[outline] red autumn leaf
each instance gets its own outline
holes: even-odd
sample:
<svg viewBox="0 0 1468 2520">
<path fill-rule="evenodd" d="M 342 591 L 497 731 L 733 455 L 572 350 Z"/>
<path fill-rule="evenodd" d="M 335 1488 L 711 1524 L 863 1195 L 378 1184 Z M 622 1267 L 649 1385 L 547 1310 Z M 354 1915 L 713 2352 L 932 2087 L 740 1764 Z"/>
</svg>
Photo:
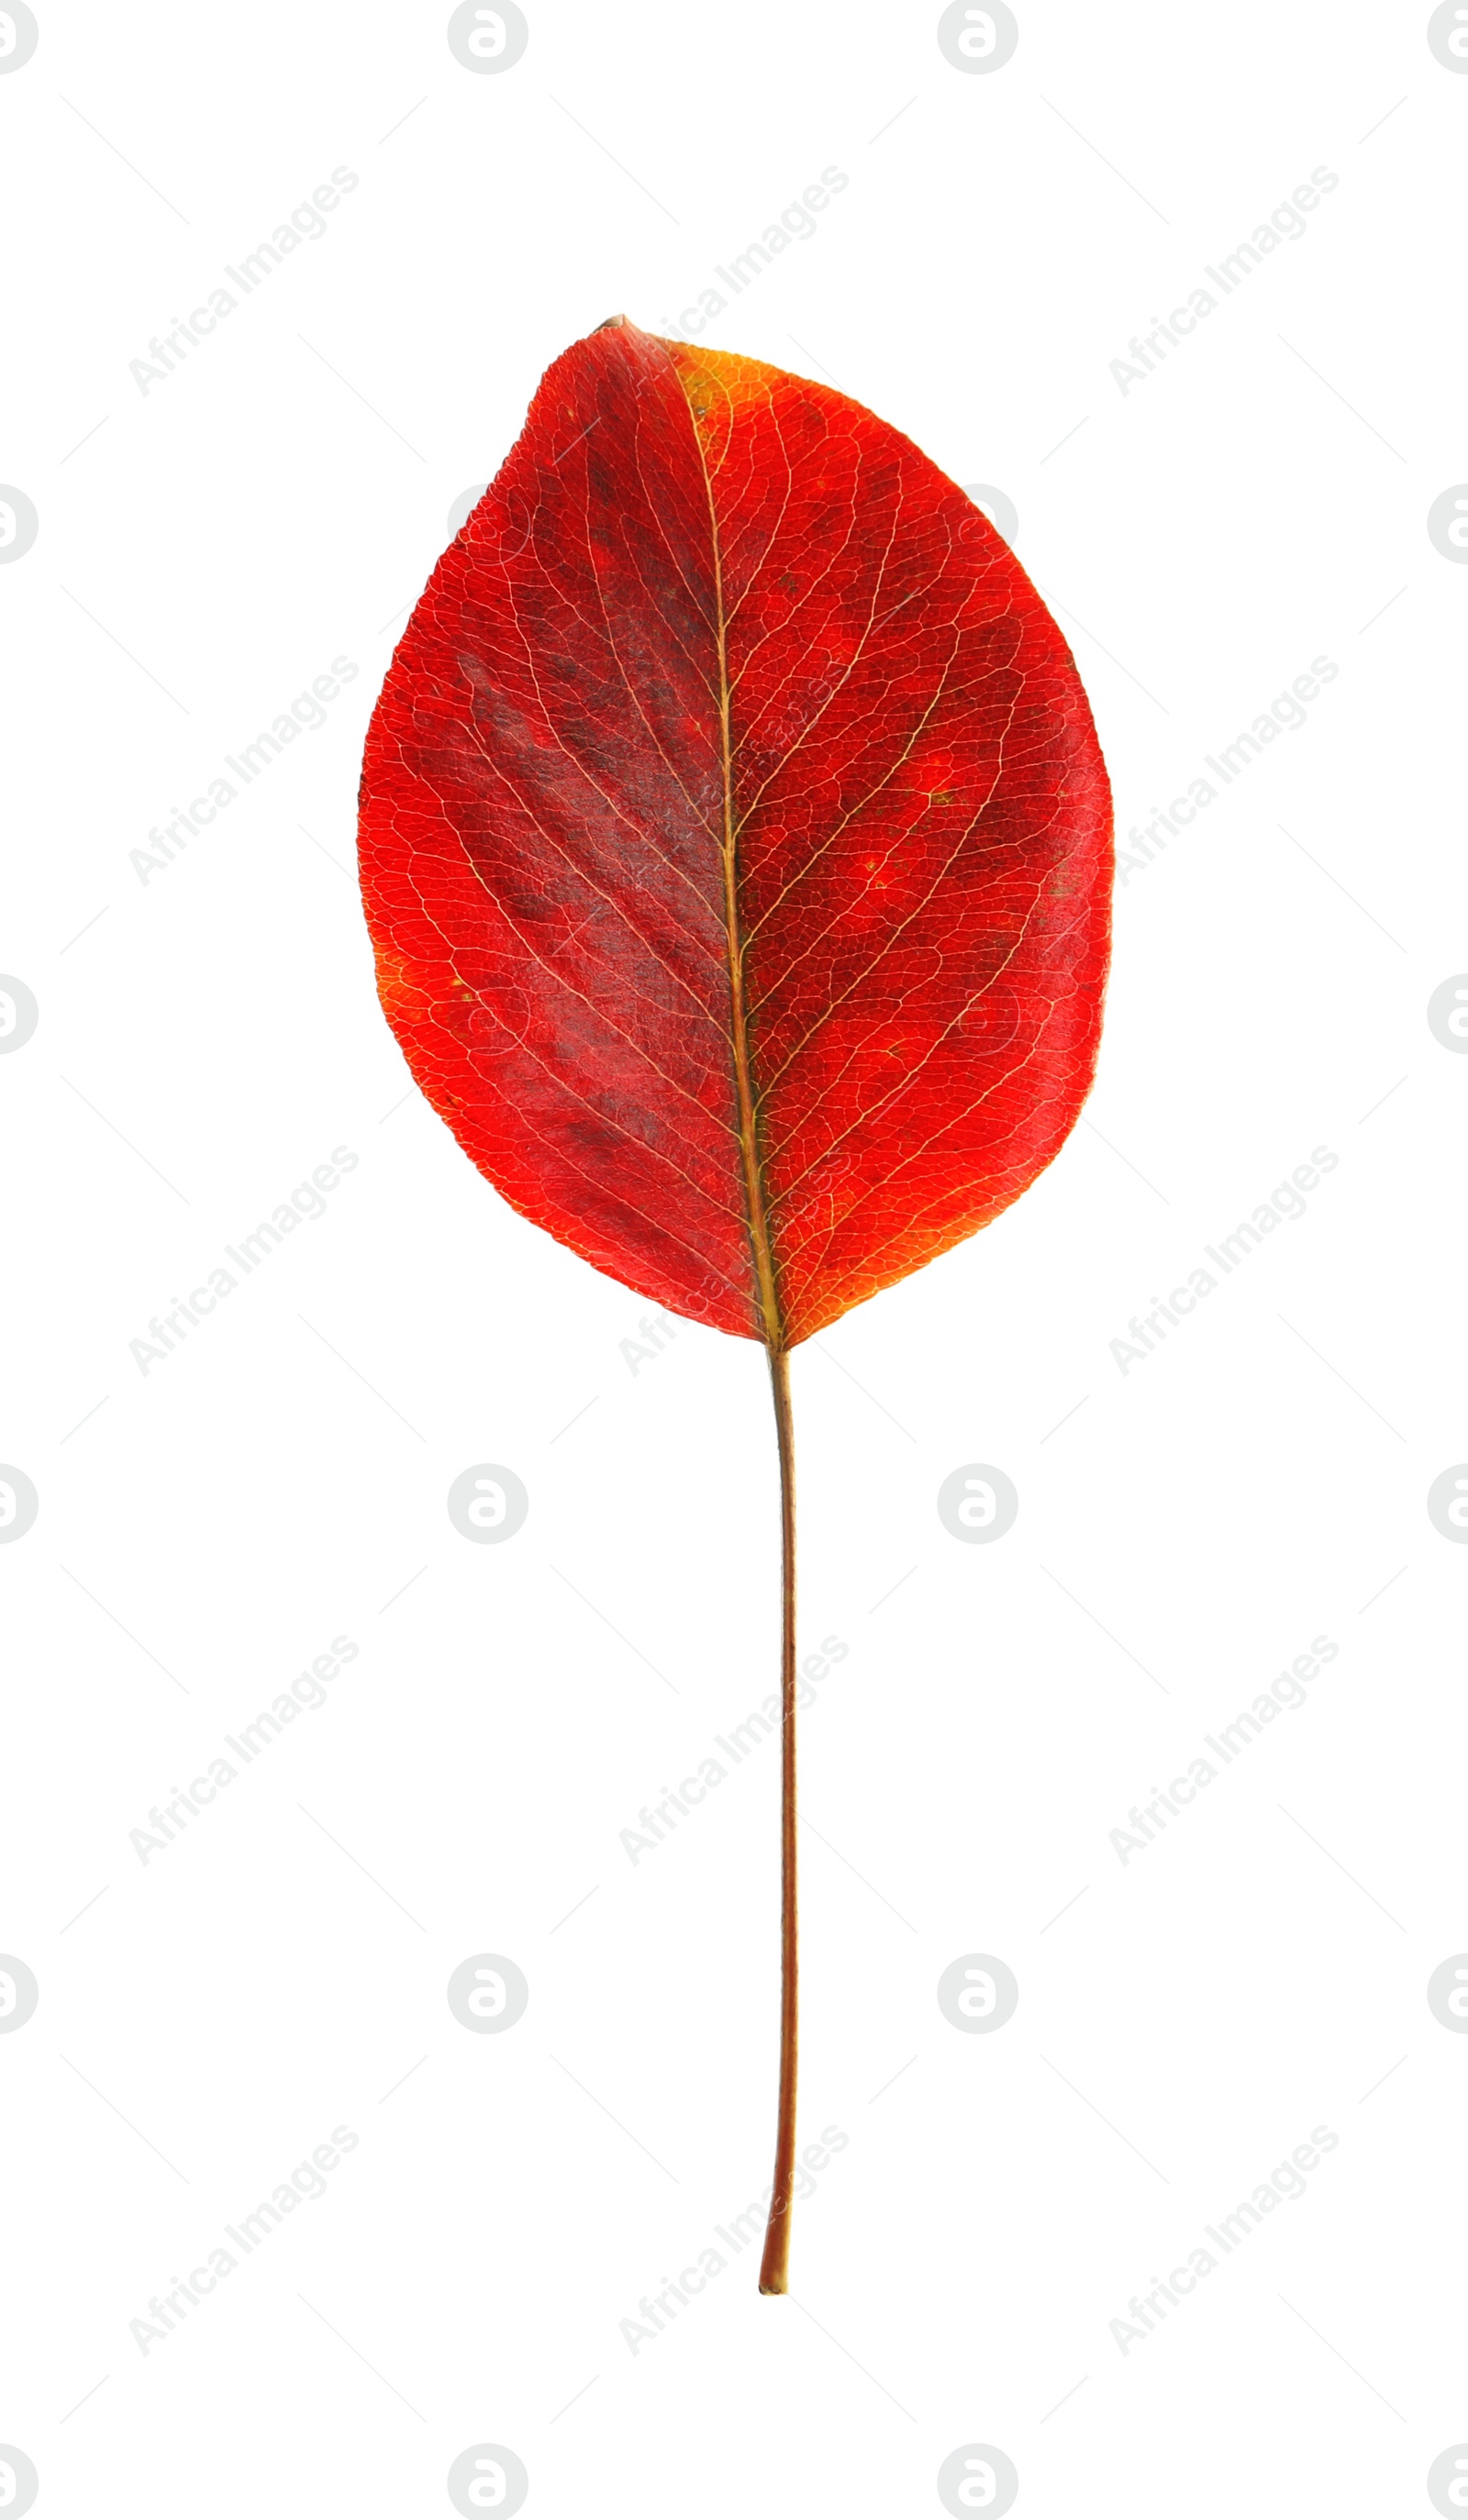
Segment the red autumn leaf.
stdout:
<svg viewBox="0 0 1468 2520">
<path fill-rule="evenodd" d="M 1074 1124 L 1095 1069 L 1109 940 L 1110 795 L 1091 717 L 1070 652 L 1024 571 L 982 513 L 904 437 L 844 395 L 749 359 L 652 338 L 618 319 L 569 350 L 544 377 L 520 441 L 432 577 L 396 652 L 368 734 L 361 795 L 361 880 L 384 1008 L 421 1088 L 476 1164 L 519 1211 L 646 1297 L 766 1346 L 774 1381 L 783 1497 L 782 2013 L 779 2145 L 761 2289 L 784 2291 L 794 2165 L 796 2024 L 794 1491 L 787 1355 L 796 1344 L 993 1219 L 1050 1163 Z"/>
<path fill-rule="evenodd" d="M 660 340 L 618 323 L 574 345 L 546 374 L 517 446 L 431 579 L 395 655 L 368 735 L 362 789 L 361 873 L 384 1007 L 421 1087 L 473 1159 L 513 1206 L 639 1293 L 721 1328 L 788 1349 L 994 1218 L 1049 1164 L 1074 1123 L 1094 1070 L 1107 953 L 1111 855 L 1109 788 L 1087 703 L 1066 644 L 1015 559 L 980 511 L 898 432 L 834 390 L 741 357 Z"/>
</svg>

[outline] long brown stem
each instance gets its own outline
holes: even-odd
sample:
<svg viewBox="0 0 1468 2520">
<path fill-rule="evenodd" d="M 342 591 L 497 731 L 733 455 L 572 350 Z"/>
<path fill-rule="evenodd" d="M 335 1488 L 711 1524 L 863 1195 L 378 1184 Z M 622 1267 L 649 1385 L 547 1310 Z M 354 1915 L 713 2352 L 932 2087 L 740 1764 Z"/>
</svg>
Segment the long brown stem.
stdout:
<svg viewBox="0 0 1468 2520">
<path fill-rule="evenodd" d="M 776 2152 L 772 2192 L 758 2288 L 762 2294 L 786 2294 L 795 2168 L 798 2035 L 797 1772 L 796 1763 L 796 1548 L 794 1442 L 787 1350 L 770 1348 L 769 1357 L 780 1462 L 782 1538 L 781 1991 L 780 2064 Z"/>
</svg>

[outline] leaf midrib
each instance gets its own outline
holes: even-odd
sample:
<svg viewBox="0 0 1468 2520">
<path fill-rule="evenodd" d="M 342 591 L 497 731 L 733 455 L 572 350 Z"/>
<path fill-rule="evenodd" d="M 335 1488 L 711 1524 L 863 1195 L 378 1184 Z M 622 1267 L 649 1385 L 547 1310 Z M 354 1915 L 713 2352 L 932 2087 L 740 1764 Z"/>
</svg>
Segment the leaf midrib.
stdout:
<svg viewBox="0 0 1468 2520">
<path fill-rule="evenodd" d="M 722 854 L 725 926 L 731 1000 L 730 1039 L 735 1082 L 739 1141 L 744 1173 L 757 1297 L 765 1344 L 773 1354 L 783 1349 L 785 1341 L 766 1209 L 752 1075 L 743 967 L 744 942 L 739 914 L 737 849 L 730 722 L 730 691 L 727 668 L 727 627 L 723 597 L 721 549 L 716 510 L 704 446 L 686 384 L 674 362 L 670 361 L 687 410 L 708 500 L 713 576 L 723 825 Z"/>
</svg>

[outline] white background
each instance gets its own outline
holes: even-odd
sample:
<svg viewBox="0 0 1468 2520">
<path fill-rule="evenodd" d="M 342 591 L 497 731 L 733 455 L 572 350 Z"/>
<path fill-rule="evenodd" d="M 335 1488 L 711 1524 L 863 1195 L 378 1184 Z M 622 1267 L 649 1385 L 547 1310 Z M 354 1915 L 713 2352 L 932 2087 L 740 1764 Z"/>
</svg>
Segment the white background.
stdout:
<svg viewBox="0 0 1468 2520">
<path fill-rule="evenodd" d="M 1463 1063 L 1429 1033 L 1426 999 L 1468 961 L 1455 741 L 1467 579 L 1427 539 L 1428 505 L 1466 472 L 1460 343 L 1464 80 L 1436 62 L 1417 7 L 1024 7 L 1014 60 L 969 77 L 939 53 L 933 8 L 534 6 L 526 58 L 495 77 L 459 68 L 439 9 L 356 5 L 45 9 L 35 58 L 0 84 L 10 366 L 0 474 L 35 502 L 36 545 L 0 576 L 10 799 L 1 962 L 40 1003 L 34 1039 L 0 1064 L 10 1210 L 2 1455 L 36 1483 L 36 1526 L 5 1551 L 3 1947 L 36 1972 L 39 2008 L 0 2048 L 7 2188 L 0 2434 L 36 2462 L 43 2513 L 445 2513 L 447 2465 L 468 2444 L 506 2443 L 529 2469 L 531 2512 L 937 2514 L 940 2461 L 974 2441 L 1015 2461 L 1022 2513 L 1426 2513 L 1429 2461 L 1468 2434 L 1462 2284 L 1467 2048 L 1426 2006 L 1429 1970 L 1465 1946 L 1461 1552 L 1427 1520 L 1429 1481 L 1468 1453 L 1461 1335 Z M 512 1215 L 419 1099 L 378 1009 L 350 858 L 366 717 L 458 493 L 497 469 L 544 366 L 614 310 L 660 330 L 830 164 L 849 185 L 704 338 L 833 381 L 1018 510 L 1018 555 L 1057 607 L 1093 701 L 1124 836 L 1323 653 L 1340 669 L 1307 714 L 1120 894 L 1105 1043 L 1088 1113 L 1049 1174 L 995 1227 L 799 1353 L 803 1644 L 848 1643 L 804 1722 L 803 2141 L 847 2134 L 796 2220 L 791 2300 L 758 2298 L 753 2246 L 635 2354 L 619 2328 L 770 2177 L 777 2020 L 775 1748 L 768 1744 L 635 1868 L 619 1834 L 776 1683 L 774 1441 L 758 1351 L 691 1326 L 632 1372 L 641 1304 Z M 1339 1657 L 1157 1842 L 1123 1866 L 1109 1834 L 1319 1634 Z M 174 1843 L 142 1864 L 128 1834 L 340 1634 L 359 1657 Z M 1337 1169 L 1167 1343 L 1124 1375 L 1109 1343 L 1322 1144 Z M 360 1159 L 311 1221 L 146 1375 L 128 1345 L 341 1144 Z M 1159 371 L 1123 395 L 1109 364 L 1322 164 L 1338 187 Z M 141 2353 L 128 2325 L 341 2124 L 357 2149 L 177 2330 Z M 143 882 L 129 855 L 341 654 L 357 678 L 183 856 Z M 141 393 L 128 366 L 340 165 L 358 187 L 174 374 Z M 1123 2354 L 1109 2325 L 1320 2125 L 1337 2148 L 1157 2330 Z M 513 1543 L 472 1548 L 446 1519 L 449 1479 L 483 1460 L 515 1467 L 532 1503 Z M 471 2037 L 445 2004 L 449 1969 L 483 1950 L 517 1959 L 531 1999 L 514 2031 Z M 940 1480 L 974 1460 L 1003 1466 L 1022 1506 L 1001 1544 L 963 1547 L 938 1521 Z M 940 1970 L 973 1950 L 1004 1958 L 1022 1993 L 1001 2033 L 961 2036 L 936 2005 Z"/>
</svg>

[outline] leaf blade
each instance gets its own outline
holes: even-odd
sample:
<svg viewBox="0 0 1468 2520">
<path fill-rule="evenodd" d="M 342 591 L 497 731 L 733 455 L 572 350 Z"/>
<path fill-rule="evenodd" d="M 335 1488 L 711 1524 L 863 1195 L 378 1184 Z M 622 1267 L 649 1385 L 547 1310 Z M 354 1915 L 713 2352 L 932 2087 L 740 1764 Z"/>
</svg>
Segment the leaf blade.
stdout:
<svg viewBox="0 0 1468 2520">
<path fill-rule="evenodd" d="M 844 396 L 755 362 L 662 341 L 619 324 L 578 342 L 548 371 L 512 456 L 433 576 L 394 658 L 368 736 L 360 820 L 363 887 L 385 1010 L 428 1097 L 510 1203 L 643 1294 L 727 1330 L 790 1346 L 990 1220 L 1051 1160 L 1077 1117 L 1094 1067 L 1109 937 L 1110 792 L 1084 696 L 1061 634 L 986 518 L 904 438 Z"/>
</svg>

